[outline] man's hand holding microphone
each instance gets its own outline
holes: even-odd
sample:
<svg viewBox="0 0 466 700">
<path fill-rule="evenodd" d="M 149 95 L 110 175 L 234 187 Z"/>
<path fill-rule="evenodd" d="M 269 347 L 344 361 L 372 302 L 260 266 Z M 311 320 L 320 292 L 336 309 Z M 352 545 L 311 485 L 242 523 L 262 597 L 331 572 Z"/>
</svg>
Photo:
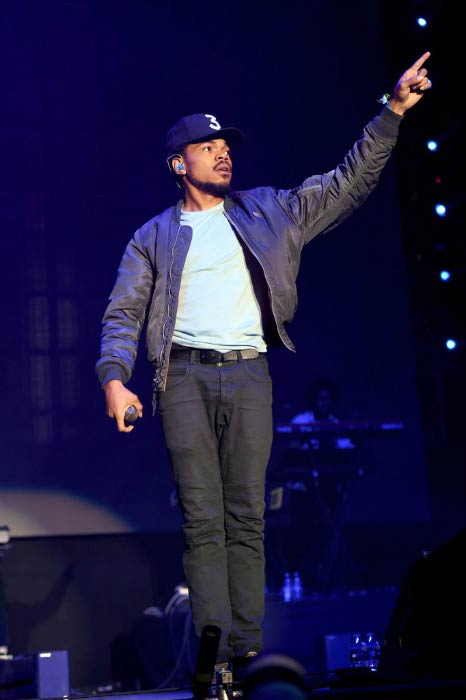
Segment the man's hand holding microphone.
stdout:
<svg viewBox="0 0 466 700">
<path fill-rule="evenodd" d="M 120 380 L 110 380 L 103 388 L 105 395 L 107 414 L 110 418 L 115 418 L 119 432 L 131 432 L 134 428 L 134 422 L 143 416 L 143 406 L 137 395 L 126 388 Z"/>
</svg>

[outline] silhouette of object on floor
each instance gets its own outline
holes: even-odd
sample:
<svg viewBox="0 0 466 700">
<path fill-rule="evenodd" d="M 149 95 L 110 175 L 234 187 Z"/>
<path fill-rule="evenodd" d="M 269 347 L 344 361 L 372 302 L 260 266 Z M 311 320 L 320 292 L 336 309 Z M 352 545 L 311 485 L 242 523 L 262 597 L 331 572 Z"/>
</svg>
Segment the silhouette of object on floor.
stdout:
<svg viewBox="0 0 466 700">
<path fill-rule="evenodd" d="M 465 649 L 466 611 L 465 593 L 466 589 L 466 576 L 464 568 L 464 558 L 466 550 L 466 529 L 463 529 L 435 550 L 426 553 L 413 563 L 401 588 L 386 629 L 378 669 L 381 674 L 394 677 L 444 681 L 466 680 Z"/>
</svg>

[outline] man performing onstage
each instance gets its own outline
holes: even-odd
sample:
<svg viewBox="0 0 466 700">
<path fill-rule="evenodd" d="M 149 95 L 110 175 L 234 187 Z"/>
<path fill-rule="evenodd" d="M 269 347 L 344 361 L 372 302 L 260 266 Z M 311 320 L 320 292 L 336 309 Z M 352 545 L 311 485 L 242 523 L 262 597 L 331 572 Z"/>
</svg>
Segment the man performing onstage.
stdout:
<svg viewBox="0 0 466 700">
<path fill-rule="evenodd" d="M 166 160 L 183 193 L 180 201 L 140 227 L 126 246 L 102 321 L 101 352 L 95 368 L 105 395 L 107 413 L 122 433 L 135 429 L 125 421 L 125 413 L 132 405 L 141 419 L 144 409 L 137 395 L 127 385 L 132 375 L 142 328 L 146 330 L 148 360 L 153 367 L 153 409 L 161 419 L 182 514 L 185 543 L 183 562 L 195 629 L 199 636 L 206 625 L 216 625 L 222 630 L 217 659 L 219 664 L 235 658 L 237 663 L 261 650 L 264 607 L 264 517 L 265 476 L 272 443 L 272 386 L 268 368 L 267 349 L 277 345 L 295 351 L 284 325 L 292 320 L 296 309 L 296 282 L 303 245 L 340 224 L 369 197 L 394 149 L 403 115 L 420 101 L 431 85 L 424 64 L 431 54 L 427 51 L 404 72 L 390 97 L 384 96 L 380 113 L 366 125 L 361 136 L 334 171 L 310 176 L 292 190 L 280 190 L 266 186 L 239 192 L 231 191 L 232 149 L 245 138 L 236 127 L 224 128 L 213 114 L 191 114 L 180 119 L 167 133 Z"/>
</svg>

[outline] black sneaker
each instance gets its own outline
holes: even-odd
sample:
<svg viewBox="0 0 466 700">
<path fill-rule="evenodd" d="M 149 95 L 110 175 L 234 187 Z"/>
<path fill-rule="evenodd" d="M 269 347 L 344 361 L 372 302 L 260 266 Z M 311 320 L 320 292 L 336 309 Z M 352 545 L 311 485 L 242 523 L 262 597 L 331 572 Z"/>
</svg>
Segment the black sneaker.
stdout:
<svg viewBox="0 0 466 700">
<path fill-rule="evenodd" d="M 234 682 L 241 684 L 245 670 L 252 660 L 257 656 L 258 652 L 256 651 L 249 651 L 246 655 L 242 656 L 235 656 L 232 660 L 232 669 Z"/>
</svg>

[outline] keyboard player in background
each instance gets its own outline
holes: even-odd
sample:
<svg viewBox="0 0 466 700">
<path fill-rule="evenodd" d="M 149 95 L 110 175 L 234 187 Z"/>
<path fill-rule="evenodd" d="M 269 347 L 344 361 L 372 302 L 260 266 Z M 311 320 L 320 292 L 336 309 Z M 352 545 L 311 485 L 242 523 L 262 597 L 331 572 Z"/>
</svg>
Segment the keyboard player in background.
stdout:
<svg viewBox="0 0 466 700">
<path fill-rule="evenodd" d="M 350 434 L 345 435 L 345 420 L 338 415 L 339 389 L 334 381 L 320 377 L 309 384 L 304 394 L 303 410 L 292 417 L 289 426 L 296 429 L 282 436 L 280 456 L 271 475 L 271 487 L 268 518 L 270 525 L 269 542 L 274 551 L 274 557 L 282 570 L 299 570 L 308 591 L 326 593 L 347 589 L 349 557 L 343 535 L 346 492 L 349 481 L 362 474 L 360 447 L 357 440 Z M 271 572 L 271 578 L 279 580 L 281 571 Z"/>
<path fill-rule="evenodd" d="M 294 416 L 291 423 L 309 423 L 318 420 L 322 420 L 335 422 L 339 419 L 335 416 L 338 399 L 338 390 L 336 385 L 331 379 L 318 379 L 310 384 L 305 394 L 306 410 Z"/>
<path fill-rule="evenodd" d="M 355 445 L 350 438 L 338 434 L 337 425 L 332 431 L 332 424 L 340 423 L 337 414 L 337 408 L 339 393 L 336 383 L 329 379 L 323 378 L 312 382 L 308 387 L 304 397 L 306 407 L 304 411 L 297 414 L 291 419 L 291 424 L 298 426 L 319 422 L 323 429 L 321 433 L 311 434 L 306 442 L 290 439 L 290 447 L 298 449 L 302 448 L 307 449 L 311 446 L 315 449 L 319 449 L 323 440 L 330 447 L 338 449 L 355 449 Z M 324 432 L 326 426 L 329 430 Z"/>
</svg>

